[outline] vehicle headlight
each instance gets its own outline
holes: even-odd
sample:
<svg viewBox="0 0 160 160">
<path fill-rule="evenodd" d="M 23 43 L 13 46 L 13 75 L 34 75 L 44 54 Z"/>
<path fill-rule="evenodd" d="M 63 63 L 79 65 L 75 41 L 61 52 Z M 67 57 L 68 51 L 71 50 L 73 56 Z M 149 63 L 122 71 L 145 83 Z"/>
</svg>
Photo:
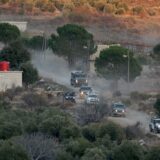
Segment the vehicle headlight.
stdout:
<svg viewBox="0 0 160 160">
<path fill-rule="evenodd" d="M 123 113 L 126 111 L 122 110 Z"/>
<path fill-rule="evenodd" d="M 78 80 L 76 78 L 76 83 L 78 83 Z"/>
<path fill-rule="evenodd" d="M 156 127 L 159 128 L 160 128 L 160 124 L 156 124 Z"/>
<path fill-rule="evenodd" d="M 114 111 L 117 112 L 117 110 Z"/>
<path fill-rule="evenodd" d="M 83 93 L 85 92 L 81 91 L 81 95 L 85 94 Z"/>
<path fill-rule="evenodd" d="M 88 80 L 86 80 L 86 83 L 88 83 Z"/>
</svg>

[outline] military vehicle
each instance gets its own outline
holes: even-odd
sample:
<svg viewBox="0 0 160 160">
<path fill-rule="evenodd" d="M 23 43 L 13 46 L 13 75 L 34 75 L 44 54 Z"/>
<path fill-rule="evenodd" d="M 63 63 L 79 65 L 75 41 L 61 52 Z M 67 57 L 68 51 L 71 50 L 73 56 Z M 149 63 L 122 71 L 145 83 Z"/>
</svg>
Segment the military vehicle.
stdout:
<svg viewBox="0 0 160 160">
<path fill-rule="evenodd" d="M 71 78 L 70 82 L 72 86 L 77 87 L 79 87 L 83 85 L 88 85 L 87 75 L 82 71 L 72 71 L 71 74 Z"/>
</svg>

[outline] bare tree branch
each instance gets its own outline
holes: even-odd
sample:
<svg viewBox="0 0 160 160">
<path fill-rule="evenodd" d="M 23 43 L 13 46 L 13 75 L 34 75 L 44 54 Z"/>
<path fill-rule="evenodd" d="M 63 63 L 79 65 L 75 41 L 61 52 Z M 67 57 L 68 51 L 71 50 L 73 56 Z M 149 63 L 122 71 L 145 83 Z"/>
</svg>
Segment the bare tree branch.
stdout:
<svg viewBox="0 0 160 160">
<path fill-rule="evenodd" d="M 23 147 L 24 149 L 27 153 L 31 160 L 54 160 L 54 151 L 58 144 L 57 143 L 55 139 L 49 136 L 44 135 L 40 133 L 34 133 L 36 134 L 26 135 L 22 136 L 15 139 L 15 142 Z"/>
</svg>

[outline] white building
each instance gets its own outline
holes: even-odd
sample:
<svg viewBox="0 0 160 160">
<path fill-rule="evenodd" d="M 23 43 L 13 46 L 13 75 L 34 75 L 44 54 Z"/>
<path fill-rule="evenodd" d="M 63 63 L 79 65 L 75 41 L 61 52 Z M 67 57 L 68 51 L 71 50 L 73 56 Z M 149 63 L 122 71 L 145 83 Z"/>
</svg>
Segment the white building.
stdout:
<svg viewBox="0 0 160 160">
<path fill-rule="evenodd" d="M 0 71 L 0 91 L 6 91 L 4 90 L 9 89 L 13 87 L 22 87 L 22 71 Z"/>
<path fill-rule="evenodd" d="M 28 22 L 14 21 L 0 21 L 0 23 L 9 23 L 9 24 L 17 26 L 21 32 L 23 32 L 27 30 L 27 24 Z"/>
</svg>

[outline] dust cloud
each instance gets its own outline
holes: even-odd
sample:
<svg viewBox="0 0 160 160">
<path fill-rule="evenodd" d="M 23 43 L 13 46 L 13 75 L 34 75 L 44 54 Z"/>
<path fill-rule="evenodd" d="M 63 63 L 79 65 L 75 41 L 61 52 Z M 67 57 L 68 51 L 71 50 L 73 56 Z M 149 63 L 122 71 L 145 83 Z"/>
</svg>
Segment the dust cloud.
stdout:
<svg viewBox="0 0 160 160">
<path fill-rule="evenodd" d="M 59 57 L 53 54 L 51 50 L 46 50 L 45 52 L 39 51 L 40 52 L 34 51 L 32 51 L 32 62 L 34 66 L 38 69 L 40 76 L 48 78 L 50 78 L 54 81 L 70 88 L 72 88 L 70 85 L 70 76 L 71 70 L 69 69 L 67 61 L 61 57 Z M 153 72 L 149 67 L 150 66 L 143 66 L 143 70 L 141 76 L 137 77 L 135 81 L 129 84 L 123 80 L 119 80 L 118 85 L 118 89 L 122 94 L 127 95 L 131 92 L 135 91 L 142 92 L 150 92 L 154 91 L 159 92 L 160 88 L 159 79 L 159 77 L 149 76 L 154 73 Z M 113 92 L 114 92 L 113 87 L 113 82 L 97 76 L 95 70 L 94 66 L 94 62 L 91 62 L 90 67 L 90 71 L 88 74 L 89 85 L 96 91 L 100 94 L 102 94 L 106 96 L 106 97 L 110 97 Z"/>
<path fill-rule="evenodd" d="M 40 76 L 52 79 L 54 81 L 63 85 L 69 86 L 70 84 L 70 72 L 71 72 L 68 67 L 67 61 L 64 60 L 64 59 L 53 54 L 51 50 L 46 50 L 45 52 L 39 51 L 32 51 L 32 62 L 34 66 L 38 69 Z"/>
</svg>

